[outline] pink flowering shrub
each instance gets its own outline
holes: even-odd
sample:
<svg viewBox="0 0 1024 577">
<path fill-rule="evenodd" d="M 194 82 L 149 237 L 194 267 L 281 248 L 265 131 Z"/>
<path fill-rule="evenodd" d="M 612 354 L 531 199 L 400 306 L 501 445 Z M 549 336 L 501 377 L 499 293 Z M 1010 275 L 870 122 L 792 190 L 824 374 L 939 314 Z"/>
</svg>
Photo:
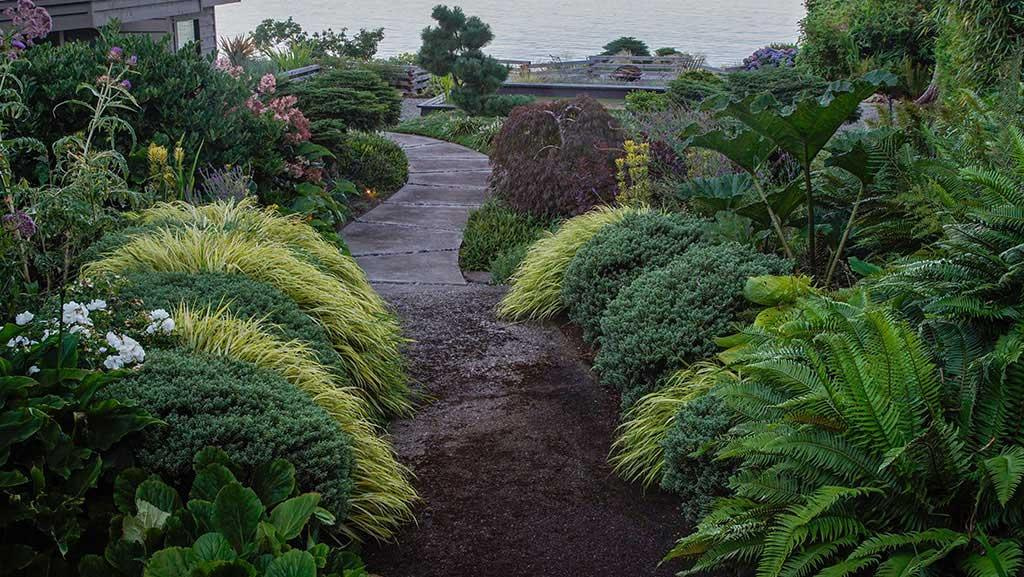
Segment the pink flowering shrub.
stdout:
<svg viewBox="0 0 1024 577">
<path fill-rule="evenodd" d="M 276 90 L 276 79 L 273 74 L 266 74 L 260 80 L 256 90 L 247 101 L 246 105 L 253 113 L 258 114 L 270 113 L 275 119 L 286 124 L 290 128 L 286 137 L 290 143 L 298 143 L 307 141 L 311 138 L 310 123 L 301 110 L 296 107 L 297 101 L 295 96 L 286 96 L 274 97 Z"/>
</svg>

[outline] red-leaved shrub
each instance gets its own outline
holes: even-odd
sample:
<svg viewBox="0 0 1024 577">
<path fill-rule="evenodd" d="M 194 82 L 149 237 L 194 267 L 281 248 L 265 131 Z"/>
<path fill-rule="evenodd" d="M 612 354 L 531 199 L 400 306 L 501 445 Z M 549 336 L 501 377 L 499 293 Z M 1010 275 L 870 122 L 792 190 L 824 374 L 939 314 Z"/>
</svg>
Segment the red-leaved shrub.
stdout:
<svg viewBox="0 0 1024 577">
<path fill-rule="evenodd" d="M 493 145 L 491 185 L 496 195 L 516 210 L 539 217 L 571 217 L 585 212 L 595 205 L 613 202 L 617 192 L 615 159 L 623 154 L 623 132 L 617 121 L 593 98 L 582 96 L 575 99 L 521 106 L 513 110 L 505 122 Z"/>
</svg>

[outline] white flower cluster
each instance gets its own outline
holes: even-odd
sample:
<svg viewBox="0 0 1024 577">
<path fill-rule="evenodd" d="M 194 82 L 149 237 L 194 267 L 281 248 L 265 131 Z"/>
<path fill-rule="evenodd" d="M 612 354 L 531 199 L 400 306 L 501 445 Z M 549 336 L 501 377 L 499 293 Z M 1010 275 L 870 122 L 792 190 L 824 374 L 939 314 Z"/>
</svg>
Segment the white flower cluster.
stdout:
<svg viewBox="0 0 1024 577">
<path fill-rule="evenodd" d="M 148 316 L 150 323 L 144 331 L 148 334 L 169 334 L 175 329 L 175 322 L 166 310 L 162 309 L 157 309 L 150 312 Z"/>
<path fill-rule="evenodd" d="M 139 343 L 130 337 L 123 335 L 118 335 L 112 332 L 108 332 L 106 336 L 107 342 L 118 354 L 109 355 L 104 362 L 104 367 L 111 370 L 120 369 L 130 365 L 144 362 L 145 358 L 145 351 Z"/>
</svg>

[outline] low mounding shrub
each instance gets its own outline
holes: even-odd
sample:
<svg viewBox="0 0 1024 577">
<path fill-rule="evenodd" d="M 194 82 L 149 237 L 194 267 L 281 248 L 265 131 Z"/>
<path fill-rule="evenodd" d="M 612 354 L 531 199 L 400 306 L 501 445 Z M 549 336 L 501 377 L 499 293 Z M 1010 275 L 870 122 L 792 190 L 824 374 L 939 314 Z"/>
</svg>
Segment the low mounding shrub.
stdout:
<svg viewBox="0 0 1024 577">
<path fill-rule="evenodd" d="M 825 92 L 828 86 L 828 82 L 821 78 L 801 71 L 797 68 L 785 67 L 768 67 L 755 70 L 734 72 L 726 75 L 726 90 L 733 99 L 742 99 L 752 94 L 771 93 L 781 104 L 791 104 L 804 95 L 820 96 Z"/>
<path fill-rule="evenodd" d="M 395 128 L 395 132 L 419 135 L 449 141 L 472 149 L 485 154 L 489 154 L 494 139 L 500 130 L 503 122 L 503 118 L 468 116 L 460 112 L 439 112 L 428 115 L 405 120 Z"/>
<path fill-rule="evenodd" d="M 698 105 L 705 99 L 722 93 L 725 88 L 725 83 L 721 76 L 704 70 L 686 71 L 670 82 L 666 94 L 667 99 L 677 106 L 692 108 Z"/>
<path fill-rule="evenodd" d="M 491 282 L 494 284 L 507 284 L 509 280 L 514 274 L 525 258 L 530 246 L 528 243 L 514 246 L 499 253 L 491 263 L 489 271 L 491 275 Z"/>
<path fill-rule="evenodd" d="M 566 270 L 561 292 L 561 298 L 571 320 L 583 329 L 584 339 L 591 343 L 600 339 L 600 320 L 607 306 L 624 286 L 628 286 L 647 269 L 665 266 L 695 243 L 703 239 L 706 224 L 702 221 L 682 214 L 668 214 L 657 212 L 645 212 L 628 215 L 620 221 L 602 229 L 576 253 Z"/>
<path fill-rule="evenodd" d="M 714 393 L 708 393 L 684 404 L 675 415 L 663 441 L 664 451 L 664 468 L 661 487 L 681 496 L 681 510 L 686 523 L 695 524 L 716 498 L 727 495 L 728 480 L 735 470 L 735 464 L 728 461 L 716 461 L 716 441 L 720 441 L 732 426 L 732 413 Z"/>
<path fill-rule="evenodd" d="M 778 257 L 762 254 L 747 246 L 733 243 L 718 245 L 695 245 L 664 268 L 650 270 L 619 292 L 617 297 L 609 304 L 601 321 L 601 347 L 596 357 L 594 366 L 604 382 L 623 392 L 623 402 L 626 407 L 652 389 L 666 373 L 709 355 L 716 350 L 714 338 L 728 333 L 730 324 L 745 304 L 741 293 L 748 277 L 790 273 L 791 265 Z"/>
<path fill-rule="evenodd" d="M 525 95 L 492 95 L 483 101 L 482 115 L 488 117 L 507 117 L 514 108 L 531 104 L 536 100 L 533 96 Z"/>
<path fill-rule="evenodd" d="M 106 392 L 111 397 L 132 400 L 166 422 L 167 426 L 151 428 L 142 435 L 134 451 L 140 465 L 181 486 L 191 479 L 193 456 L 204 447 L 215 446 L 224 450 L 238 465 L 254 467 L 282 457 L 294 464 L 300 490 L 320 492 L 323 496 L 322 505 L 341 519 L 347 515 L 351 481 L 352 454 L 348 438 L 325 411 L 310 401 L 308 396 L 274 372 L 215 356 L 193 355 L 178 351 L 149 350 L 143 369 L 108 387 Z"/>
<path fill-rule="evenodd" d="M 515 210 L 540 217 L 577 216 L 595 206 L 612 202 L 617 194 L 615 159 L 621 155 L 624 140 L 618 122 L 593 98 L 584 96 L 573 99 L 519 107 L 512 111 L 495 140 L 491 156 L 492 170 L 491 184 L 495 194 Z"/>
<path fill-rule="evenodd" d="M 459 265 L 463 270 L 480 271 L 490 270 L 494 260 L 504 253 L 519 246 L 528 245 L 537 240 L 547 227 L 547 222 L 512 210 L 499 201 L 492 198 L 469 215 L 459 255 Z"/>
<path fill-rule="evenodd" d="M 401 95 L 377 74 L 371 70 L 338 68 L 325 71 L 301 82 L 293 83 L 281 88 L 283 93 L 295 95 L 298 99 L 298 106 L 311 122 L 319 120 L 341 120 L 348 129 L 364 131 L 376 131 L 397 123 L 401 112 Z"/>
<path fill-rule="evenodd" d="M 243 275 L 217 272 L 184 273 L 180 272 L 139 272 L 126 275 L 115 288 L 118 299 L 125 301 L 140 301 L 147 310 L 158 309 L 172 310 L 183 304 L 196 308 L 224 308 L 232 315 L 239 318 L 263 318 L 267 332 L 286 341 L 297 340 L 307 344 L 315 353 L 320 362 L 330 367 L 343 368 L 340 357 L 333 347 L 324 329 L 283 293 L 270 285 L 255 281 Z"/>
<path fill-rule="evenodd" d="M 339 162 L 339 170 L 347 178 L 351 180 L 362 190 L 371 189 L 382 195 L 388 195 L 400 189 L 408 180 L 408 160 L 404 151 L 395 143 L 380 134 L 374 133 L 351 132 L 347 135 L 345 150 L 336 152 Z"/>
<path fill-rule="evenodd" d="M 529 248 L 524 259 L 510 279 L 511 288 L 498 306 L 499 316 L 515 320 L 533 319 L 538 320 L 551 318 L 562 311 L 560 294 L 565 272 L 578 250 L 605 226 L 617 222 L 629 214 L 646 210 L 627 207 L 600 207 L 590 212 L 568 220 L 554 233 L 546 233 Z"/>
</svg>

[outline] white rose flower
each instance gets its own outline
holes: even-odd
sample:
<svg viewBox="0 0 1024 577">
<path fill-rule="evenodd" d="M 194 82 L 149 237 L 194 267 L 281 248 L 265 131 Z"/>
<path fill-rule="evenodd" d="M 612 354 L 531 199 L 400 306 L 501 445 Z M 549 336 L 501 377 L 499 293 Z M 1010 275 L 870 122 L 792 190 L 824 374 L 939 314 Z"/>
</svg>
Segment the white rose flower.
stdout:
<svg viewBox="0 0 1024 577">
<path fill-rule="evenodd" d="M 107 306 L 105 300 L 100 299 L 96 299 L 85 305 L 86 309 L 89 311 L 106 310 Z"/>
<path fill-rule="evenodd" d="M 154 334 L 158 333 L 169 334 L 175 329 L 175 323 L 166 310 L 162 309 L 157 309 L 150 312 L 148 316 L 151 322 L 144 331 L 148 334 Z"/>
<path fill-rule="evenodd" d="M 155 309 L 149 313 L 149 318 L 154 321 L 158 320 L 162 320 L 166 319 L 170 317 L 169 313 L 164 309 Z"/>
<path fill-rule="evenodd" d="M 34 318 L 34 314 L 28 311 L 25 311 L 15 316 L 15 321 L 18 326 L 23 326 L 31 322 Z"/>
<path fill-rule="evenodd" d="M 106 369 L 111 370 L 115 370 L 119 369 L 123 367 L 123 362 L 119 355 L 110 355 L 105 359 L 103 364 Z"/>
</svg>

